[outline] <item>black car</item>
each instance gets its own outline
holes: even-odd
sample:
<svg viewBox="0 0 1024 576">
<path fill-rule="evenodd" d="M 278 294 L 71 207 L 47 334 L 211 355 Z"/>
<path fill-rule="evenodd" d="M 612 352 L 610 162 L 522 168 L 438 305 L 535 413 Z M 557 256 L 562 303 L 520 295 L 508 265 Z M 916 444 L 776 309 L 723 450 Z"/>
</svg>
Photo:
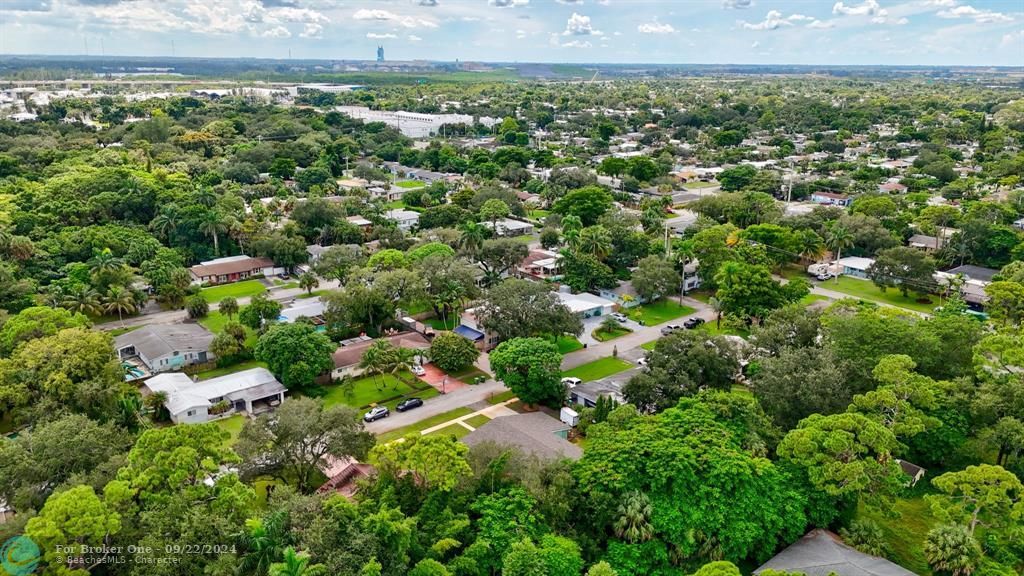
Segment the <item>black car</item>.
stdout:
<svg viewBox="0 0 1024 576">
<path fill-rule="evenodd" d="M 396 411 L 402 412 L 413 409 L 419 407 L 423 405 L 423 401 L 418 398 L 408 398 L 399 403 L 396 407 Z"/>
<path fill-rule="evenodd" d="M 704 319 L 697 317 L 692 318 L 688 319 L 684 322 L 684 327 L 687 329 L 693 329 L 705 323 Z"/>
</svg>

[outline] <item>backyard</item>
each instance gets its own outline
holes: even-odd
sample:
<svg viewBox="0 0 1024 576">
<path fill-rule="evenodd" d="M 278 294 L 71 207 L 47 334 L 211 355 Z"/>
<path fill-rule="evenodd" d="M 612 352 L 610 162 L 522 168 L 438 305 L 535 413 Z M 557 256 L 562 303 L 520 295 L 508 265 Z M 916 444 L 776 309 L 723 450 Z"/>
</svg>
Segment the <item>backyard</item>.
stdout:
<svg viewBox="0 0 1024 576">
<path fill-rule="evenodd" d="M 620 359 L 611 357 L 603 358 L 584 364 L 563 372 L 563 377 L 575 377 L 585 382 L 600 379 L 629 369 L 634 366 L 630 363 Z"/>
<path fill-rule="evenodd" d="M 216 335 L 222 332 L 226 324 L 231 320 L 225 315 L 218 311 L 211 311 L 208 315 L 198 321 L 200 325 L 204 327 L 212 333 Z M 245 345 L 251 349 L 255 344 L 258 338 L 257 333 L 249 327 L 243 326 L 247 334 Z M 232 320 L 238 323 L 238 318 L 236 314 Z"/>
<path fill-rule="evenodd" d="M 680 317 L 692 314 L 695 310 L 689 307 L 668 299 L 663 299 L 658 301 L 642 305 L 629 309 L 626 313 L 627 316 L 643 325 L 650 326 L 661 324 Z"/>
<path fill-rule="evenodd" d="M 243 427 L 245 422 L 245 417 L 241 414 L 236 414 L 229 417 L 213 421 L 216 426 L 230 435 L 224 442 L 223 445 L 226 449 L 234 446 Z"/>
<path fill-rule="evenodd" d="M 197 374 L 198 380 L 205 380 L 241 371 L 259 367 L 266 368 L 268 364 L 255 360 L 251 360 L 229 366 L 202 371 Z"/>
<path fill-rule="evenodd" d="M 889 288 L 884 292 L 871 281 L 847 276 L 840 276 L 838 280 L 834 279 L 818 284 L 821 288 L 849 295 L 856 298 L 883 303 L 922 313 L 931 313 L 935 307 L 939 305 L 937 302 L 923 303 L 917 301 L 917 297 L 912 291 L 909 297 L 904 297 L 897 289 Z"/>
<path fill-rule="evenodd" d="M 201 290 L 201 295 L 210 303 L 215 303 L 227 297 L 241 298 L 245 298 L 257 295 L 266 291 L 266 287 L 258 280 L 247 280 L 240 282 L 209 287 Z"/>
</svg>

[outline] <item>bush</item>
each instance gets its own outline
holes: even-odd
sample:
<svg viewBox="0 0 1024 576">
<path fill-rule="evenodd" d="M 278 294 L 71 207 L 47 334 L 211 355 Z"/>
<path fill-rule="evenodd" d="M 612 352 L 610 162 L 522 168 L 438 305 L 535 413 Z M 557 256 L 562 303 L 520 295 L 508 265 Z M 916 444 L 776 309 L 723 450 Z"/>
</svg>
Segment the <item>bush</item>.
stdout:
<svg viewBox="0 0 1024 576">
<path fill-rule="evenodd" d="M 472 364 L 478 357 L 480 353 L 476 348 L 473 343 L 459 335 L 451 332 L 441 332 L 435 336 L 431 344 L 430 357 L 434 364 L 446 372 L 456 372 Z"/>
<path fill-rule="evenodd" d="M 206 317 L 209 312 L 209 303 L 200 295 L 195 295 L 188 298 L 186 305 L 187 313 L 189 318 L 195 320 Z"/>
</svg>

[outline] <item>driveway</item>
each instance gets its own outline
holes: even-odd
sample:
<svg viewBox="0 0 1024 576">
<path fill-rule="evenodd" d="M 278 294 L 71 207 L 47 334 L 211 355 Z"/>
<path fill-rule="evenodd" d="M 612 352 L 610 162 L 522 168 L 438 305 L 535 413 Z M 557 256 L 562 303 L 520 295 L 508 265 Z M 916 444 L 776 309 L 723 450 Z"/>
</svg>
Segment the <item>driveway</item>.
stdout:
<svg viewBox="0 0 1024 576">
<path fill-rule="evenodd" d="M 451 393 L 466 386 L 464 382 L 449 376 L 443 370 L 432 364 L 429 363 L 423 366 L 425 373 L 423 376 L 419 376 L 419 379 L 429 384 L 443 394 Z"/>
<path fill-rule="evenodd" d="M 601 324 L 608 316 L 591 317 L 583 319 L 583 325 L 584 329 L 582 335 L 577 339 L 581 342 L 589 347 L 603 343 L 594 338 L 592 334 L 594 330 L 599 328 Z M 640 324 L 633 320 L 627 318 L 626 322 L 620 322 L 621 325 L 634 331 L 643 328 Z"/>
</svg>

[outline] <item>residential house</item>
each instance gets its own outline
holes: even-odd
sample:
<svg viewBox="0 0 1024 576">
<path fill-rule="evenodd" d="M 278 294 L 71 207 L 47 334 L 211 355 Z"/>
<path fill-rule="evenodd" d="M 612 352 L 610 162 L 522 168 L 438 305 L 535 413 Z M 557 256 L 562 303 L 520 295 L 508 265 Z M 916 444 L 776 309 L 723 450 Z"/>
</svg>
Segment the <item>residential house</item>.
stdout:
<svg viewBox="0 0 1024 576">
<path fill-rule="evenodd" d="M 621 308 L 631 308 L 647 302 L 645 299 L 641 298 L 633 286 L 631 281 L 619 281 L 617 287 L 605 289 L 600 289 L 598 294 L 600 297 L 613 302 Z"/>
<path fill-rule="evenodd" d="M 141 379 L 153 374 L 178 370 L 190 365 L 206 363 L 215 357 L 208 349 L 215 336 L 199 324 L 155 324 L 142 327 L 120 335 L 114 338 L 114 347 L 127 372 L 126 379 L 130 381 Z"/>
<path fill-rule="evenodd" d="M 488 221 L 482 222 L 482 225 L 490 229 L 495 229 L 497 236 L 511 237 L 520 236 L 532 233 L 533 229 L 533 225 L 527 222 L 507 218 L 496 222 L 496 228 L 494 223 Z"/>
<path fill-rule="evenodd" d="M 541 204 L 542 200 L 540 196 L 523 190 L 517 190 L 516 193 L 517 198 L 527 206 L 537 206 Z"/>
<path fill-rule="evenodd" d="M 851 197 L 845 194 L 835 193 L 823 191 L 813 192 L 810 198 L 811 201 L 821 205 L 848 207 L 852 202 Z"/>
<path fill-rule="evenodd" d="M 396 222 L 398 228 L 406 232 L 418 226 L 420 214 L 414 211 L 401 209 L 393 209 L 385 212 L 384 217 L 389 220 Z"/>
<path fill-rule="evenodd" d="M 561 263 L 562 256 L 558 252 L 546 250 L 530 250 L 527 256 L 520 264 L 517 268 L 520 277 L 538 280 L 556 280 L 560 279 L 562 274 Z"/>
<path fill-rule="evenodd" d="M 298 303 L 282 310 L 277 321 L 284 323 L 293 323 L 300 318 L 308 318 L 318 330 L 324 330 L 326 322 L 323 317 L 326 311 L 326 304 L 319 298 L 299 300 Z"/>
<path fill-rule="evenodd" d="M 376 474 L 376 469 L 372 465 L 361 463 L 351 457 L 337 458 L 328 455 L 326 459 L 326 467 L 323 471 L 328 480 L 316 490 L 318 494 L 336 493 L 348 499 L 352 499 L 358 490 L 358 480 L 371 477 Z"/>
<path fill-rule="evenodd" d="M 316 263 L 324 252 L 329 248 L 318 244 L 314 244 L 306 246 L 306 251 L 309 256 L 307 260 L 308 264 L 312 264 Z"/>
<path fill-rule="evenodd" d="M 914 573 L 886 559 L 861 552 L 843 543 L 838 535 L 823 529 L 816 528 L 756 569 L 753 574 L 758 575 L 767 570 L 771 570 L 788 573 L 801 573 L 810 576 L 914 576 Z"/>
<path fill-rule="evenodd" d="M 880 193 L 897 194 L 901 194 L 906 193 L 908 188 L 904 185 L 897 182 L 887 182 L 880 185 L 878 189 Z"/>
<path fill-rule="evenodd" d="M 928 252 L 935 251 L 941 247 L 941 240 L 937 237 L 918 234 L 914 234 L 907 240 L 907 245 L 911 247 L 922 249 Z"/>
<path fill-rule="evenodd" d="M 543 460 L 552 461 L 565 459 L 578 460 L 582 455 L 582 449 L 567 440 L 570 426 L 543 412 L 528 413 L 496 417 L 465 436 L 460 440 L 471 447 L 482 444 L 489 443 L 515 448 L 527 454 L 531 454 Z"/>
<path fill-rule="evenodd" d="M 354 225 L 359 227 L 364 230 L 364 232 L 368 231 L 373 226 L 373 222 L 361 216 L 355 215 L 346 217 L 346 221 Z"/>
<path fill-rule="evenodd" d="M 938 284 L 945 286 L 959 277 L 961 295 L 967 303 L 978 305 L 984 305 L 989 299 L 985 289 L 999 271 L 994 269 L 971 265 L 963 265 L 944 271 L 935 273 L 935 279 Z"/>
<path fill-rule="evenodd" d="M 340 190 L 351 191 L 358 189 L 365 189 L 369 186 L 369 182 L 367 180 L 360 178 L 344 178 L 336 181 Z"/>
<path fill-rule="evenodd" d="M 263 257 L 256 258 L 242 255 L 228 257 L 202 262 L 198 265 L 193 266 L 189 269 L 193 284 L 222 284 L 240 281 L 256 276 L 271 276 L 285 273 L 284 267 L 276 267 L 271 259 Z"/>
<path fill-rule="evenodd" d="M 372 197 L 380 199 L 385 202 L 394 202 L 400 200 L 406 191 L 405 189 L 397 186 L 392 186 L 387 185 L 383 186 L 370 186 L 367 190 Z"/>
<path fill-rule="evenodd" d="M 598 317 L 610 314 L 615 310 L 616 303 L 610 300 L 588 293 L 584 292 L 577 294 L 573 294 L 567 291 L 554 292 L 561 302 L 571 311 L 582 318 Z"/>
<path fill-rule="evenodd" d="M 194 381 L 183 373 L 160 374 L 148 380 L 145 384 L 144 394 L 161 393 L 166 394 L 165 406 L 175 424 L 200 423 L 235 413 L 258 414 L 271 409 L 283 401 L 286 388 L 266 369 L 260 367 L 233 373 L 203 381 Z"/>
<path fill-rule="evenodd" d="M 1023 230 L 1024 230 L 1024 217 L 1013 222 L 1013 226 L 1018 229 Z"/>
<path fill-rule="evenodd" d="M 834 262 L 833 266 L 833 270 L 837 270 L 839 274 L 866 279 L 868 269 L 874 264 L 875 260 L 870 258 L 858 257 L 844 257 Z"/>
<path fill-rule="evenodd" d="M 601 379 L 579 384 L 569 389 L 568 393 L 570 402 L 587 407 L 594 407 L 600 397 L 607 397 L 620 404 L 627 403 L 622 391 L 623 385 L 637 372 L 636 368 Z"/>
<path fill-rule="evenodd" d="M 484 328 L 481 323 L 477 320 L 476 313 L 476 308 L 471 308 L 462 312 L 460 316 L 460 324 L 452 331 L 473 342 L 478 349 L 485 352 L 491 350 L 500 343 L 500 339 L 497 334 Z"/>
<path fill-rule="evenodd" d="M 690 210 L 677 210 L 674 217 L 668 218 L 664 221 L 664 226 L 673 234 L 677 236 L 682 236 L 685 231 L 697 221 L 699 214 Z"/>
<path fill-rule="evenodd" d="M 902 471 L 908 478 L 907 486 L 912 487 L 925 476 L 926 470 L 918 465 L 899 459 L 895 460 L 899 465 Z"/>
<path fill-rule="evenodd" d="M 359 365 L 365 352 L 376 340 L 364 336 L 340 342 L 341 346 L 333 353 L 334 369 L 331 376 L 336 379 L 346 376 L 359 376 L 365 372 Z M 383 337 L 395 347 L 421 351 L 429 349 L 430 343 L 423 335 L 415 332 L 404 332 L 390 336 Z M 422 358 L 418 358 L 420 364 L 424 363 Z"/>
</svg>

